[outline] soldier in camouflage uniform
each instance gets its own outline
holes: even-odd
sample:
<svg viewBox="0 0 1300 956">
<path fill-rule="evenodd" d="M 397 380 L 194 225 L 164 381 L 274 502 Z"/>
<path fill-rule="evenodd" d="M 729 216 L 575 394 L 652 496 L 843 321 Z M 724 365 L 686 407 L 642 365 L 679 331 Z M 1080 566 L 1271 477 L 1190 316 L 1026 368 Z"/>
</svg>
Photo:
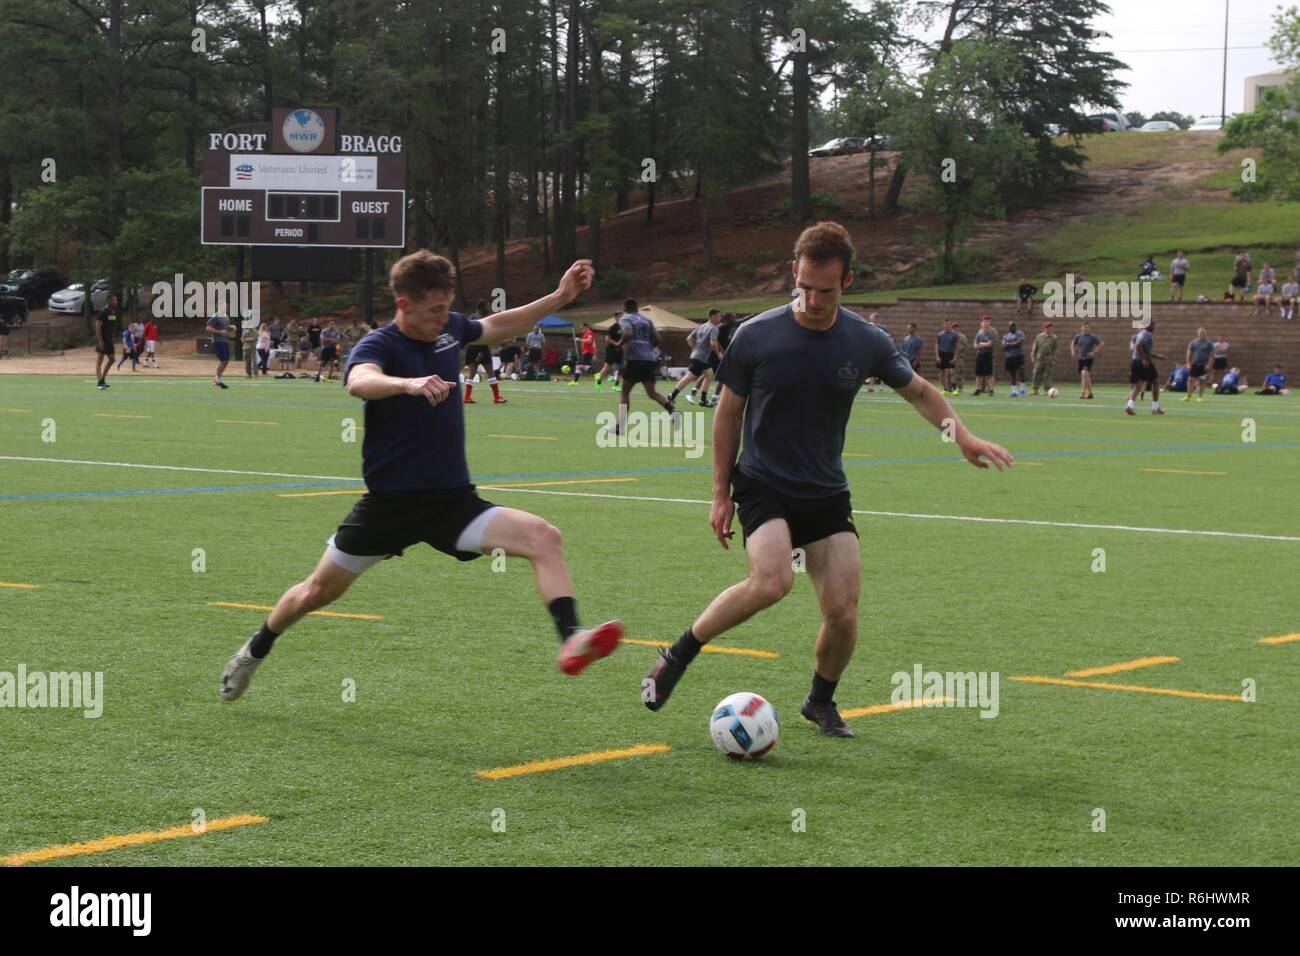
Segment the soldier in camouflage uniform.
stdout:
<svg viewBox="0 0 1300 956">
<path fill-rule="evenodd" d="M 956 375 L 956 391 L 960 394 L 963 388 L 965 375 L 964 366 L 964 354 L 967 348 L 969 340 L 961 331 L 959 322 L 953 322 L 953 329 L 958 333 L 958 341 L 954 360 Z"/>
<path fill-rule="evenodd" d="M 1058 348 L 1058 340 L 1053 330 L 1053 323 L 1049 321 L 1044 324 L 1043 331 L 1035 338 L 1032 348 L 1032 359 L 1034 363 L 1033 380 L 1033 395 L 1039 395 L 1040 386 L 1044 392 L 1053 387 L 1053 368 Z"/>
</svg>

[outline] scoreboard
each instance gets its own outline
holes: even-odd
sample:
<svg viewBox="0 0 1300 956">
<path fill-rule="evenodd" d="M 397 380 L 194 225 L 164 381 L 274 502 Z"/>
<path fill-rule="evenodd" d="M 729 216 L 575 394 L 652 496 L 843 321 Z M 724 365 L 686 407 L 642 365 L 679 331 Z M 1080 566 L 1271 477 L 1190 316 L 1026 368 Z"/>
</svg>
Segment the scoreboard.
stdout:
<svg viewBox="0 0 1300 956">
<path fill-rule="evenodd" d="M 201 240 L 204 244 L 356 248 L 405 246 L 405 157 L 400 136 L 340 132 L 336 108 L 274 109 L 270 132 L 210 132 L 204 141 L 201 206 Z"/>
</svg>

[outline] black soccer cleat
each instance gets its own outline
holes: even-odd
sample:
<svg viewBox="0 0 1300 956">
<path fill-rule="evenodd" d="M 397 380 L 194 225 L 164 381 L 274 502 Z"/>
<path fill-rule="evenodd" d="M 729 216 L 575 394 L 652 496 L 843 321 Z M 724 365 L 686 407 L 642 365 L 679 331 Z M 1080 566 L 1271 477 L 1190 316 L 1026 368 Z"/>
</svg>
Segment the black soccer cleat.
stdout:
<svg viewBox="0 0 1300 956">
<path fill-rule="evenodd" d="M 808 697 L 801 705 L 800 712 L 804 718 L 816 724 L 823 735 L 834 737 L 844 737 L 851 738 L 855 736 L 838 712 L 835 702 L 817 702 Z"/>
<path fill-rule="evenodd" d="M 664 705 L 685 671 L 685 667 L 677 662 L 672 656 L 670 649 L 659 649 L 659 656 L 654 665 L 642 682 L 642 700 L 650 710 L 656 711 Z"/>
</svg>

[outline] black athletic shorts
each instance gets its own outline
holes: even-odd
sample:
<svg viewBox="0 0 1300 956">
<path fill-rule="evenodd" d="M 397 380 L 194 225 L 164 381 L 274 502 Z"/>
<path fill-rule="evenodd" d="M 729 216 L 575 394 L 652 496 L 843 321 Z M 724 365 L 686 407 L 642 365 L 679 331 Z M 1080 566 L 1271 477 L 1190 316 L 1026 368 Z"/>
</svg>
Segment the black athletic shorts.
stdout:
<svg viewBox="0 0 1300 956">
<path fill-rule="evenodd" d="M 1246 276 L 1238 274 L 1233 276 L 1231 283 L 1232 286 L 1238 288 L 1244 288 L 1247 283 Z"/>
<path fill-rule="evenodd" d="M 622 375 L 623 383 L 635 384 L 643 382 L 652 384 L 656 379 L 657 362 L 650 360 L 632 360 L 627 362 Z"/>
<path fill-rule="evenodd" d="M 691 374 L 698 376 L 702 374 L 711 367 L 707 360 L 702 360 L 690 359 L 688 368 Z"/>
<path fill-rule="evenodd" d="M 623 352 L 621 348 L 616 346 L 607 346 L 605 350 L 605 363 L 613 366 L 623 364 Z"/>
<path fill-rule="evenodd" d="M 976 355 L 975 376 L 991 376 L 993 373 L 993 356 L 991 351 L 987 350 L 978 351 Z"/>
<path fill-rule="evenodd" d="M 530 348 L 528 351 L 528 359 L 530 363 L 536 363 L 541 361 L 542 355 L 542 350 L 537 348 Z"/>
<path fill-rule="evenodd" d="M 1153 362 L 1144 366 L 1140 359 L 1132 359 L 1130 366 L 1130 384 L 1136 384 L 1140 382 L 1145 382 L 1153 384 L 1158 380 L 1158 372 Z"/>
<path fill-rule="evenodd" d="M 481 553 L 458 551 L 455 546 L 462 531 L 483 512 L 495 506 L 477 495 L 473 484 L 461 487 L 431 491 L 369 492 L 360 499 L 338 528 L 334 538 L 334 545 L 345 554 L 357 556 L 389 555 L 399 557 L 407 547 L 423 542 L 444 553 L 466 562 L 481 557 Z"/>
<path fill-rule="evenodd" d="M 1093 363 L 1093 356 L 1078 359 L 1078 370 L 1080 371 L 1091 370 Z"/>
<path fill-rule="evenodd" d="M 1213 361 L 1213 367 L 1216 371 L 1228 368 L 1228 361 L 1226 356 L 1216 356 Z"/>
<path fill-rule="evenodd" d="M 938 368 L 942 370 L 954 368 L 953 359 L 953 353 L 949 352 L 938 352 Z"/>
<path fill-rule="evenodd" d="M 850 496 L 848 490 L 826 497 L 804 499 L 787 496 L 762 480 L 750 476 L 737 468 L 732 473 L 732 497 L 741 520 L 743 535 L 746 540 L 760 527 L 768 521 L 779 518 L 786 520 L 790 529 L 793 547 L 801 547 L 844 531 L 858 535 L 853 523 Z"/>
<path fill-rule="evenodd" d="M 216 357 L 219 362 L 229 362 L 229 343 L 222 340 L 217 340 L 213 342 L 213 351 Z"/>
<path fill-rule="evenodd" d="M 1205 376 L 1206 372 L 1206 366 L 1203 364 L 1193 364 L 1190 368 L 1189 374 L 1191 378 L 1201 378 Z"/>
<path fill-rule="evenodd" d="M 97 353 L 111 358 L 115 357 L 115 349 L 112 343 L 101 347 L 97 345 L 96 350 Z"/>
<path fill-rule="evenodd" d="M 1023 368 L 1025 364 L 1025 358 L 1023 354 L 1017 355 L 1009 355 L 1005 357 L 1005 369 L 1009 372 L 1018 370 Z"/>
<path fill-rule="evenodd" d="M 1186 274 L 1173 274 L 1172 279 L 1173 283 L 1179 286 L 1185 286 Z"/>
<path fill-rule="evenodd" d="M 484 345 L 471 345 L 467 347 L 465 365 L 472 370 L 477 365 L 481 364 L 489 372 L 493 369 L 492 360 L 491 348 Z"/>
<path fill-rule="evenodd" d="M 338 350 L 336 345 L 327 345 L 322 346 L 320 357 L 320 364 L 326 364 L 338 359 Z"/>
</svg>

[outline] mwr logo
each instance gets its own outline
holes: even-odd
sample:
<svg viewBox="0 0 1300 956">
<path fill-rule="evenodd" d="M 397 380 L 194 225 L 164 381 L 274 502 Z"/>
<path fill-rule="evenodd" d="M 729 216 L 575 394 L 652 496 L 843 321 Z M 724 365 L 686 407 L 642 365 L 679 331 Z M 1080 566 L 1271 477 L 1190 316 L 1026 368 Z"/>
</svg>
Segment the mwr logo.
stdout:
<svg viewBox="0 0 1300 956">
<path fill-rule="evenodd" d="M 860 370 L 850 362 L 848 362 L 838 370 L 838 375 L 841 380 L 856 383 L 859 377 Z"/>
<path fill-rule="evenodd" d="M 315 111 L 308 109 L 300 109 L 292 112 L 285 118 L 282 128 L 284 140 L 287 146 L 296 152 L 305 153 L 314 151 L 324 141 L 325 127 L 324 121 Z"/>
<path fill-rule="evenodd" d="M 151 893 L 89 893 L 82 896 L 77 885 L 73 885 L 69 893 L 56 893 L 51 898 L 50 925 L 56 927 L 131 927 L 135 937 L 148 936 L 151 931 Z"/>
</svg>

